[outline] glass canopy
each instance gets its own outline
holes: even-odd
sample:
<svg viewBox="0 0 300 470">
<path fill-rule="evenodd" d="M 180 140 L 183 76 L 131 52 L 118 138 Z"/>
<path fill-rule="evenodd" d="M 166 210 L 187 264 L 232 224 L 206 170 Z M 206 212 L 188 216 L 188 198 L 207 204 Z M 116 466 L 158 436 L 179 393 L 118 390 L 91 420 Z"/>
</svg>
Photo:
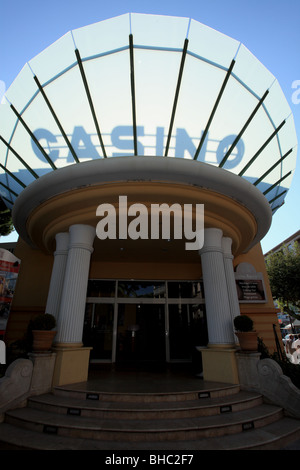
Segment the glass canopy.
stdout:
<svg viewBox="0 0 300 470">
<path fill-rule="evenodd" d="M 9 208 L 13 206 L 15 199 L 26 186 L 44 174 L 62 167 L 94 159 L 133 155 L 153 155 L 169 158 L 188 158 L 221 167 L 246 179 L 259 188 L 269 201 L 273 212 L 281 206 L 291 183 L 296 163 L 297 141 L 293 117 L 290 108 L 276 79 L 251 53 L 244 45 L 196 21 L 186 18 L 137 14 L 126 14 L 69 32 L 26 64 L 8 90 L 0 107 L 0 194 Z"/>
</svg>

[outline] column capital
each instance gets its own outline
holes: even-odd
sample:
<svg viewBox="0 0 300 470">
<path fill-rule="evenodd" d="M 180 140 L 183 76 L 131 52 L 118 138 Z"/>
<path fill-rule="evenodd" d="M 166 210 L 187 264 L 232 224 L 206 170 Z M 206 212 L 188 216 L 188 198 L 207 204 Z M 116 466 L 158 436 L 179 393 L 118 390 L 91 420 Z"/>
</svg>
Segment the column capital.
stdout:
<svg viewBox="0 0 300 470">
<path fill-rule="evenodd" d="M 62 233 L 57 233 L 55 237 L 56 243 L 56 249 L 54 253 L 54 255 L 61 254 L 67 254 L 69 246 L 69 233 L 67 232 L 60 232 Z"/>
<path fill-rule="evenodd" d="M 225 258 L 233 259 L 232 250 L 231 252 L 232 243 L 232 239 L 229 237 L 223 237 L 222 239 L 222 243 L 223 253 Z"/>
<path fill-rule="evenodd" d="M 223 232 L 221 229 L 215 228 L 208 228 L 204 229 L 204 242 L 203 246 L 199 251 L 200 255 L 206 252 L 223 252 L 222 244 Z"/>
<path fill-rule="evenodd" d="M 95 227 L 89 225 L 81 224 L 75 224 L 69 227 L 69 232 L 70 236 L 69 245 L 69 249 L 74 248 L 80 248 L 85 249 L 91 252 L 93 251 L 93 244 L 96 233 Z"/>
</svg>

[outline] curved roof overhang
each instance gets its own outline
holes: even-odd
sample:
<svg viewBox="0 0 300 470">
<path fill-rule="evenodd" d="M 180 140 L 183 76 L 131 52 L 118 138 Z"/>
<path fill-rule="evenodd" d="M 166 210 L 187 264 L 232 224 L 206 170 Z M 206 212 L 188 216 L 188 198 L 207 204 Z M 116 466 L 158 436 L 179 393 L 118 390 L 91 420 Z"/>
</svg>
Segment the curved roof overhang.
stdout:
<svg viewBox="0 0 300 470">
<path fill-rule="evenodd" d="M 97 226 L 96 207 L 101 203 L 118 202 L 118 195 L 128 195 L 133 202 L 155 202 L 204 204 L 204 226 L 217 226 L 223 228 L 224 234 L 234 238 L 234 252 L 247 251 L 258 242 L 267 232 L 271 223 L 272 214 L 270 206 L 266 199 L 257 188 L 247 181 L 222 169 L 199 162 L 182 159 L 168 159 L 146 156 L 148 157 L 124 157 L 86 162 L 80 165 L 73 165 L 45 175 L 25 189 L 16 201 L 13 211 L 13 221 L 21 237 L 30 244 L 51 251 L 55 236 L 58 231 L 67 231 L 69 226 L 74 223 L 87 223 Z"/>
<path fill-rule="evenodd" d="M 139 158 L 146 165 L 145 156 L 158 155 L 170 169 L 182 160 L 189 160 L 203 170 L 203 164 L 222 170 L 219 175 L 234 175 L 235 193 L 238 198 L 238 180 L 250 182 L 255 194 L 259 191 L 274 213 L 283 203 L 291 182 L 296 163 L 297 141 L 292 113 L 277 80 L 251 53 L 244 45 L 196 21 L 186 18 L 137 14 L 127 14 L 71 31 L 28 62 L 8 90 L 0 107 L 0 194 L 10 209 L 24 190 L 40 180 L 42 176 L 66 168 L 72 178 L 75 166 L 90 161 L 114 160 L 110 165 L 117 166 L 130 160 L 117 158 L 125 155 Z M 143 174 L 152 169 L 144 167 Z"/>
</svg>

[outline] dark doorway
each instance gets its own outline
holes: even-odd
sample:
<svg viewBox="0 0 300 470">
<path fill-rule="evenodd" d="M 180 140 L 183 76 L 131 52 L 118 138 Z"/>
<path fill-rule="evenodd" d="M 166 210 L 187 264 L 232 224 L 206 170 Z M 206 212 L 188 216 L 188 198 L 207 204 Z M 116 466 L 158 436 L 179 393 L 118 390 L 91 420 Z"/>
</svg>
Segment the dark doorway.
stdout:
<svg viewBox="0 0 300 470">
<path fill-rule="evenodd" d="M 127 304 L 118 304 L 117 350 L 116 359 L 118 364 L 124 363 L 146 364 L 165 363 L 166 359 L 165 332 L 165 305 L 161 304 L 141 304 L 129 303 Z"/>
<path fill-rule="evenodd" d="M 83 332 L 83 340 L 84 346 L 92 347 L 90 355 L 90 360 L 112 360 L 112 351 L 113 345 L 112 341 L 113 337 L 114 311 L 114 304 L 106 304 L 86 303 L 86 308 Z"/>
</svg>

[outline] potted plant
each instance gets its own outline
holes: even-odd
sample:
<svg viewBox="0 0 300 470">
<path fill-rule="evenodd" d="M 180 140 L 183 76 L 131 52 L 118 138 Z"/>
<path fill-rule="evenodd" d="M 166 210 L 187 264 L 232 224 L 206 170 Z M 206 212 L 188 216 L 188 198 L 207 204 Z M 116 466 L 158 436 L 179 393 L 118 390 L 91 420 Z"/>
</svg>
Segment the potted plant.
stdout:
<svg viewBox="0 0 300 470">
<path fill-rule="evenodd" d="M 54 329 L 56 325 L 56 320 L 54 316 L 50 314 L 46 313 L 45 314 L 41 314 L 37 316 L 32 320 L 31 325 L 31 329 L 33 337 L 33 345 L 32 347 L 34 352 L 46 352 L 50 350 L 56 333 Z"/>
<path fill-rule="evenodd" d="M 257 332 L 253 328 L 253 320 L 246 315 L 239 315 L 234 318 L 234 322 L 235 332 L 236 336 L 238 337 L 241 350 L 246 351 L 258 351 L 258 345 Z"/>
</svg>

